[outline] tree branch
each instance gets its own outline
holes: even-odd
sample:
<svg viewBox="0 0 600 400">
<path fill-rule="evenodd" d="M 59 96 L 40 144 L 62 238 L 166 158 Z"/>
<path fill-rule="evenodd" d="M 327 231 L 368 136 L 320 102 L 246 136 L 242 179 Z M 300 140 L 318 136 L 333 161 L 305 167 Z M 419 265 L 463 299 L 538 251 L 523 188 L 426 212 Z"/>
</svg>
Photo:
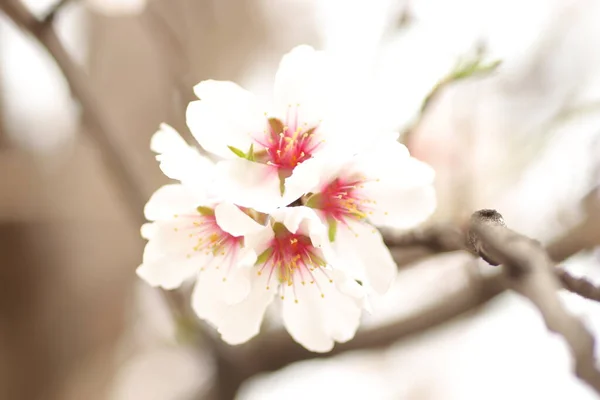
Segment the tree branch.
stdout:
<svg viewBox="0 0 600 400">
<path fill-rule="evenodd" d="M 404 232 L 397 232 L 390 230 L 382 230 L 382 235 L 394 258 L 399 267 L 414 263 L 433 255 L 437 254 L 465 249 L 465 241 L 464 234 L 458 227 L 448 224 L 441 224 L 439 225 L 433 225 Z"/>
<path fill-rule="evenodd" d="M 569 230 L 564 236 L 548 245 L 547 250 L 550 257 L 554 260 L 564 260 L 581 251 L 588 250 L 600 246 L 600 189 L 596 188 L 589 193 L 582 201 L 583 209 L 586 215 L 581 223 Z"/>
<path fill-rule="evenodd" d="M 58 2 L 44 21 L 39 20 L 18 0 L 0 0 L 0 9 L 18 26 L 24 31 L 29 33 L 46 49 L 55 60 L 67 81 L 74 96 L 79 102 L 90 128 L 86 130 L 95 144 L 99 147 L 101 156 L 112 180 L 121 198 L 128 208 L 133 223 L 139 226 L 146 222 L 143 213 L 146 197 L 133 170 L 119 149 L 119 145 L 113 137 L 126 136 L 127 132 L 122 131 L 117 124 L 113 123 L 107 111 L 90 84 L 90 80 L 82 68 L 74 62 L 60 41 L 52 25 L 52 16 L 69 1 L 62 0 Z M 197 319 L 191 317 L 187 303 L 182 300 L 176 291 L 169 292 L 160 290 L 161 295 L 169 307 L 175 319 L 179 320 L 183 318 L 194 321 L 198 333 L 202 336 L 202 330 L 199 326 Z"/>
<path fill-rule="evenodd" d="M 135 224 L 141 226 L 145 221 L 142 211 L 146 201 L 146 197 L 133 170 L 129 164 L 125 162 L 118 145 L 113 137 L 124 136 L 128 133 L 120 130 L 118 124 L 114 124 L 88 82 L 91 81 L 81 67 L 74 62 L 60 41 L 51 24 L 45 24 L 37 19 L 19 0 L 2 0 L 0 4 L 0 9 L 17 25 L 23 30 L 31 34 L 50 54 L 55 60 L 66 79 L 74 96 L 79 102 L 90 128 L 86 130 L 99 148 L 105 166 L 109 171 L 114 184 L 118 189 L 120 196 L 128 208 Z"/>
<path fill-rule="evenodd" d="M 583 277 L 579 278 L 573 276 L 565 270 L 561 268 L 557 268 L 556 273 L 564 288 L 570 291 L 590 300 L 600 301 L 600 287 L 595 285 L 590 281 Z"/>
<path fill-rule="evenodd" d="M 49 10 L 46 14 L 41 23 L 46 26 L 48 26 L 52 24 L 57 14 L 67 5 L 74 0 L 57 0 L 56 3 L 51 6 Z"/>
<path fill-rule="evenodd" d="M 471 217 L 469 236 L 470 242 L 475 250 L 492 265 L 501 265 L 506 278 L 507 287 L 529 299 L 539 310 L 549 330 L 563 336 L 570 350 L 575 363 L 575 374 L 600 394 L 600 372 L 597 368 L 594 353 L 595 342 L 593 337 L 581 321 L 565 310 L 556 292 L 562 287 L 556 275 L 554 264 L 539 242 L 517 233 L 506 227 L 501 215 L 494 210 L 480 210 Z"/>
<path fill-rule="evenodd" d="M 490 301 L 504 290 L 500 276 L 482 277 L 480 281 L 473 285 L 469 285 L 429 306 L 418 313 L 377 328 L 359 331 L 351 341 L 345 343 L 337 344 L 330 353 L 313 353 L 303 348 L 293 341 L 287 332 L 279 331 L 262 334 L 249 344 L 252 348 L 248 358 L 260 372 L 277 370 L 297 361 L 320 358 L 327 358 L 351 351 L 358 350 L 382 348 L 389 346 L 397 341 L 440 325 L 466 313 L 470 312 Z M 277 349 L 268 353 L 267 349 Z"/>
</svg>

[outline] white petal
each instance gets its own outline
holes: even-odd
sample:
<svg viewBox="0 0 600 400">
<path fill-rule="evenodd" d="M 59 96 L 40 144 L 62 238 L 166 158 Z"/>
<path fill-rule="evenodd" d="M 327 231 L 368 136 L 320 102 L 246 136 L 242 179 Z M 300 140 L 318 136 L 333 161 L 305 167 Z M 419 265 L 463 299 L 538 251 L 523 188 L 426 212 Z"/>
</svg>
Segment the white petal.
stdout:
<svg viewBox="0 0 600 400">
<path fill-rule="evenodd" d="M 238 158 L 233 160 L 226 160 L 222 161 L 217 164 L 217 181 L 218 189 L 223 198 L 240 206 L 252 208 L 258 211 L 267 213 L 280 206 L 282 202 L 280 187 L 280 181 L 275 168 L 266 165 Z"/>
<path fill-rule="evenodd" d="M 333 285 L 323 279 L 322 287 L 325 297 L 326 307 L 323 308 L 324 320 L 327 331 L 335 341 L 342 343 L 352 339 L 353 338 L 360 323 L 362 298 L 364 298 L 364 290 L 358 283 L 353 280 L 348 278 L 344 273 L 339 270 L 334 270 L 329 273 L 329 277 L 333 279 Z"/>
<path fill-rule="evenodd" d="M 305 161 L 294 168 L 292 175 L 285 179 L 285 190 L 282 203 L 288 205 L 302 196 L 310 192 L 314 192 L 318 187 L 321 182 L 322 178 L 326 171 L 331 170 L 331 162 L 327 163 L 322 157 L 316 157 Z"/>
<path fill-rule="evenodd" d="M 144 209 L 144 213 L 147 219 L 152 221 L 159 220 L 171 220 L 175 214 L 192 211 L 205 200 L 181 184 L 169 184 L 161 187 L 151 196 Z"/>
<path fill-rule="evenodd" d="M 157 159 L 160 163 L 160 168 L 167 177 L 180 181 L 199 190 L 205 190 L 212 180 L 214 176 L 214 163 L 202 155 L 194 148 L 188 145 L 174 129 L 166 124 L 161 124 L 160 128 L 152 137 L 150 146 L 153 151 L 158 153 Z"/>
<path fill-rule="evenodd" d="M 144 250 L 143 263 L 136 271 L 139 277 L 143 279 L 152 286 L 159 286 L 169 290 L 178 287 L 186 280 L 192 277 L 207 261 L 206 257 L 202 254 L 196 253 L 192 253 L 189 244 L 180 240 L 173 240 L 169 243 L 161 236 L 164 232 L 157 232 L 155 236 L 149 241 Z"/>
<path fill-rule="evenodd" d="M 231 269 L 227 275 L 226 280 L 222 281 L 221 288 L 222 286 L 222 299 L 226 304 L 230 305 L 238 303 L 244 300 L 250 292 L 251 286 L 251 274 L 253 270 L 250 265 L 243 266 L 237 265 Z M 252 251 L 253 257 L 252 257 L 255 262 L 256 256 Z"/>
<path fill-rule="evenodd" d="M 253 141 L 251 136 L 261 134 L 266 129 L 267 121 L 264 114 L 266 110 L 261 107 L 256 98 L 249 92 L 232 82 L 208 80 L 200 83 L 193 88 L 200 100 L 189 103 L 186 116 L 189 128 L 202 147 L 208 151 L 225 158 L 237 158 L 227 146 L 233 146 L 243 151 L 248 151 Z"/>
<path fill-rule="evenodd" d="M 362 281 L 379 293 L 386 293 L 397 274 L 397 266 L 382 238 L 380 233 L 373 227 L 366 223 L 349 222 L 349 227 L 339 223 L 335 243 L 334 241 L 333 246 L 342 262 L 340 266 L 355 278 Z"/>
<path fill-rule="evenodd" d="M 185 281 L 195 275 L 199 268 L 199 262 L 194 258 L 188 259 L 184 257 L 164 259 L 164 262 L 145 263 L 139 266 L 136 270 L 137 275 L 153 287 L 160 287 L 169 290 L 179 287 Z"/>
<path fill-rule="evenodd" d="M 223 316 L 223 311 L 228 307 L 222 299 L 222 273 L 214 268 L 208 268 L 198 274 L 196 285 L 194 287 L 191 300 L 192 307 L 198 317 L 216 326 L 220 323 Z"/>
<path fill-rule="evenodd" d="M 236 206 L 230 203 L 221 203 L 215 207 L 215 215 L 216 221 L 220 228 L 226 232 L 236 237 L 255 233 L 263 229 L 263 225 L 261 225 L 241 210 Z"/>
<path fill-rule="evenodd" d="M 307 45 L 303 45 L 295 48 L 283 57 L 275 77 L 274 96 L 274 102 L 278 116 L 286 116 L 288 112 L 298 112 L 298 120 L 313 126 L 323 119 L 331 107 L 332 93 L 335 93 L 336 85 L 334 81 L 335 75 L 334 66 L 324 53 L 317 51 Z"/>
<path fill-rule="evenodd" d="M 408 229 L 423 223 L 435 210 L 437 204 L 435 191 L 432 186 L 421 186 L 412 188 L 390 188 L 387 192 L 381 188 L 378 190 L 371 190 L 370 198 L 377 201 L 377 207 L 369 217 L 370 221 L 374 224 L 380 226 L 388 226 L 400 229 Z"/>
<path fill-rule="evenodd" d="M 201 252 L 194 252 L 193 248 L 197 242 L 195 238 L 190 238 L 185 232 L 175 231 L 174 227 L 183 224 L 177 220 L 169 222 L 155 222 L 152 235 L 144 249 L 142 265 L 136 271 L 138 275 L 152 286 L 158 286 L 168 289 L 179 287 L 183 282 L 193 276 L 203 267 L 213 261 L 213 255 L 208 256 Z"/>
<path fill-rule="evenodd" d="M 271 215 L 274 221 L 283 223 L 286 228 L 292 233 L 297 233 L 308 234 L 308 232 L 299 232 L 302 223 L 313 221 L 312 222 L 316 223 L 321 221 L 313 209 L 303 206 L 299 206 L 297 207 L 286 207 L 273 211 Z"/>
<path fill-rule="evenodd" d="M 430 166 L 409 156 L 408 152 L 404 146 L 394 141 L 382 141 L 363 154 L 357 156 L 353 168 L 367 177 L 369 181 L 364 184 L 364 194 L 369 200 L 376 201 L 371 205 L 372 212 L 369 216 L 370 221 L 376 225 L 389 226 L 399 228 L 410 228 L 426 220 L 434 212 L 436 205 L 435 192 L 432 185 L 436 174 Z"/>
<path fill-rule="evenodd" d="M 221 319 L 217 325 L 219 333 L 221 334 L 223 340 L 230 344 L 234 345 L 243 343 L 255 336 L 259 332 L 262 320 L 266 309 L 273 299 L 275 293 L 274 289 L 266 290 L 266 276 L 257 276 L 253 270 L 252 288 L 249 295 L 241 302 L 227 307 L 222 310 Z"/>
<path fill-rule="evenodd" d="M 284 324 L 293 339 L 309 350 L 317 352 L 326 352 L 332 349 L 335 341 L 342 342 L 349 340 L 353 337 L 359 325 L 361 312 L 359 300 L 339 290 L 337 280 L 342 284 L 346 284 L 346 279 L 343 274 L 330 270 L 328 277 L 318 271 L 315 275 L 316 284 L 312 285 L 295 285 L 295 296 L 288 295 L 284 298 L 282 310 Z M 328 281 L 331 276 L 333 282 Z"/>
<path fill-rule="evenodd" d="M 394 173 L 403 173 L 397 170 L 410 156 L 408 149 L 402 144 L 398 142 L 391 136 L 385 135 L 383 140 L 379 140 L 372 143 L 367 143 L 363 149 L 353 160 L 354 168 L 370 178 L 376 179 L 380 179 L 382 175 L 387 175 L 391 174 L 390 169 L 394 169 Z M 403 176 L 403 179 L 407 179 L 407 176 Z"/>
<path fill-rule="evenodd" d="M 283 301 L 282 309 L 283 321 L 285 327 L 294 340 L 309 350 L 316 352 L 328 352 L 334 347 L 334 339 L 326 333 L 322 318 L 322 311 L 321 307 L 325 307 L 325 299 L 320 297 L 320 293 L 316 289 L 315 285 L 296 285 L 296 294 L 298 298 L 297 304 L 291 296 L 286 297 Z"/>
<path fill-rule="evenodd" d="M 155 234 L 157 229 L 158 229 L 157 225 L 154 223 L 147 223 L 143 224 L 140 230 L 141 237 L 145 239 L 151 239 L 154 234 Z"/>
<path fill-rule="evenodd" d="M 272 228 L 269 224 L 268 226 L 263 227 L 263 229 L 257 232 L 250 235 L 244 237 L 245 246 L 254 250 L 257 255 L 262 254 L 271 244 L 271 242 L 274 237 L 274 233 Z"/>
<path fill-rule="evenodd" d="M 271 215 L 274 220 L 283 223 L 286 228 L 292 233 L 301 234 L 310 237 L 313 246 L 321 248 L 328 247 L 327 228 L 313 209 L 305 206 L 300 206 L 296 207 L 286 207 L 273 211 Z"/>
</svg>

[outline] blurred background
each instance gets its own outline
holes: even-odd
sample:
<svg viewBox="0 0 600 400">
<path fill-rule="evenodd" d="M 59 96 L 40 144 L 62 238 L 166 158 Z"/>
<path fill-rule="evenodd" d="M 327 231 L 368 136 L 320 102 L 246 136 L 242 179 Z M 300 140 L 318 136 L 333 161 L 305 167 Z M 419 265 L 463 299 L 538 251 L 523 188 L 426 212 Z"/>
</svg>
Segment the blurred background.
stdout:
<svg viewBox="0 0 600 400">
<path fill-rule="evenodd" d="M 195 0 L 0 0 L 0 4 L 20 3 L 41 21 L 57 3 L 62 3 L 52 22 L 67 59 L 85 73 L 68 76 L 89 100 L 75 99 L 54 55 L 0 12 L 0 399 L 209 400 L 217 369 L 206 342 L 191 341 L 157 292 L 135 277 L 145 242 L 139 237 L 139 221 L 119 183 L 119 171 L 134 177 L 141 202 L 166 181 L 149 149 L 149 140 L 161 122 L 167 122 L 186 135 L 185 110 L 195 83 L 208 78 L 234 81 L 267 97 L 280 57 L 293 47 L 304 43 L 329 50 L 373 79 L 382 116 L 397 131 L 414 155 L 436 168 L 439 209 L 429 223 L 462 223 L 477 208 L 498 208 L 511 228 L 546 243 L 565 236 L 589 217 L 589 204 L 596 204 L 600 173 L 600 3 L 592 0 Z M 572 375 L 572 361 L 561 338 L 548 333 L 536 310 L 516 294 L 505 293 L 466 315 L 378 350 L 352 351 L 327 360 L 305 361 L 244 381 L 237 399 L 444 399 L 594 399 L 594 393 Z M 404 266 L 392 291 L 374 305 L 375 312 L 364 319 L 367 329 L 418 312 L 424 307 L 468 285 L 468 255 L 458 251 Z M 599 230 L 587 230 L 588 249 L 564 262 L 569 270 L 600 284 L 600 255 L 592 248 L 600 242 Z M 563 292 L 564 304 L 598 336 L 600 332 L 600 305 Z M 97 138 L 100 129 L 125 163 L 115 167 Z M 85 111 L 92 104 L 95 115 Z"/>
</svg>

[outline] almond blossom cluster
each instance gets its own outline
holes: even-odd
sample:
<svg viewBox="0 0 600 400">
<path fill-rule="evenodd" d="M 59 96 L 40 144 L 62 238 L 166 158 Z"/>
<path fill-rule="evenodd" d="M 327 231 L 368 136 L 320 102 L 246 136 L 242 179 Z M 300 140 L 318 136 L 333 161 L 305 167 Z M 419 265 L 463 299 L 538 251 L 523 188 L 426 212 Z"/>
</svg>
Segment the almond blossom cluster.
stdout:
<svg viewBox="0 0 600 400">
<path fill-rule="evenodd" d="M 152 139 L 151 146 L 165 175 L 178 182 L 157 189 L 146 206 L 145 213 L 150 222 L 142 227 L 142 234 L 148 241 L 137 274 L 152 286 L 173 289 L 195 278 L 192 305 L 198 316 L 216 328 L 224 341 L 233 344 L 243 343 L 258 334 L 266 309 L 278 301 L 283 324 L 293 339 L 311 351 L 330 352 L 335 342 L 349 341 L 356 332 L 369 295 L 386 291 L 395 277 L 397 267 L 376 226 L 409 228 L 423 222 L 435 209 L 432 168 L 410 156 L 407 149 L 397 141 L 397 135 L 378 128 L 376 119 L 369 118 L 375 99 L 368 100 L 327 54 L 300 45 L 283 57 L 275 79 L 273 100 L 270 105 L 261 104 L 257 98 L 234 83 L 210 80 L 199 83 L 194 89 L 199 100 L 191 102 L 187 111 L 188 126 L 201 147 L 211 154 L 209 159 L 188 145 L 171 127 L 163 124 Z"/>
</svg>

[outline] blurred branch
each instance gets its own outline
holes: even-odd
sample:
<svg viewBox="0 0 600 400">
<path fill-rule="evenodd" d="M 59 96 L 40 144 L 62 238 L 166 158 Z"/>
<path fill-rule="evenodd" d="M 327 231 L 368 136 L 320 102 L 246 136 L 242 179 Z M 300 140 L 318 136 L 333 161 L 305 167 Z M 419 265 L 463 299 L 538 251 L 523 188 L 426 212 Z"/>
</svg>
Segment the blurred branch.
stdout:
<svg viewBox="0 0 600 400">
<path fill-rule="evenodd" d="M 456 226 L 449 224 L 441 224 L 439 225 L 433 225 L 400 233 L 389 230 L 383 230 L 382 235 L 393 256 L 399 267 L 413 263 L 436 254 L 461 250 L 465 248 L 464 233 Z"/>
<path fill-rule="evenodd" d="M 190 68 L 190 61 L 185 45 L 180 39 L 177 33 L 166 19 L 163 13 L 158 10 L 159 4 L 147 4 L 145 11 L 141 16 L 143 24 L 146 30 L 153 38 L 152 43 L 155 46 L 158 60 L 163 65 L 166 75 L 168 75 L 167 81 L 170 83 L 169 89 L 174 90 L 175 94 L 173 107 L 177 120 L 170 123 L 182 136 L 190 146 L 198 147 L 186 123 L 186 108 L 188 103 L 196 99 L 192 89 L 193 84 L 188 84 Z"/>
<path fill-rule="evenodd" d="M 381 348 L 387 347 L 400 340 L 441 325 L 457 317 L 474 310 L 490 301 L 504 290 L 499 276 L 484 277 L 480 276 L 478 280 L 443 298 L 415 314 L 377 328 L 359 331 L 351 341 L 345 343 L 337 344 L 330 353 L 313 353 L 296 344 L 285 331 L 280 331 L 265 333 L 255 339 L 253 343 L 249 343 L 252 347 L 249 359 L 261 371 L 273 371 L 284 367 L 294 362 L 319 358 L 326 358 L 350 351 Z M 275 352 L 267 352 L 269 348 L 278 350 Z"/>
<path fill-rule="evenodd" d="M 145 221 L 142 210 L 145 204 L 146 198 L 131 167 L 125 160 L 114 137 L 119 136 L 125 136 L 127 132 L 121 132 L 117 124 L 113 124 L 103 105 L 89 83 L 91 81 L 80 66 L 75 63 L 62 44 L 51 24 L 46 24 L 35 17 L 20 0 L 1 0 L 0 9 L 17 25 L 23 30 L 31 34 L 50 54 L 55 60 L 66 79 L 74 96 L 79 102 L 90 126 L 89 133 L 92 139 L 99 148 L 105 166 L 109 171 L 110 175 L 122 198 L 127 206 L 135 224 L 141 226 Z"/>
<path fill-rule="evenodd" d="M 594 338 L 581 321 L 566 311 L 559 298 L 557 292 L 562 287 L 555 273 L 554 263 L 539 242 L 517 233 L 506 227 L 500 214 L 494 210 L 480 210 L 471 217 L 469 236 L 470 243 L 477 253 L 492 265 L 502 265 L 508 288 L 526 297 L 537 307 L 550 331 L 560 334 L 565 340 L 570 350 L 575 363 L 575 374 L 589 385 L 600 395 L 600 372 L 597 368 L 594 353 L 595 342 Z"/>
<path fill-rule="evenodd" d="M 42 24 L 45 25 L 50 25 L 52 24 L 55 17 L 66 5 L 75 0 L 59 0 L 54 4 L 52 5 L 44 18 L 43 17 Z"/>
<path fill-rule="evenodd" d="M 486 303 L 508 288 L 513 288 L 514 284 L 507 282 L 503 274 L 483 277 L 476 273 L 469 273 L 471 283 L 459 291 L 451 294 L 423 310 L 417 314 L 375 329 L 359 331 L 354 339 L 346 343 L 336 345 L 332 352 L 323 354 L 309 352 L 294 342 L 285 331 L 265 332 L 249 343 L 240 347 L 241 359 L 247 360 L 247 365 L 242 362 L 237 365 L 247 371 L 244 376 L 250 377 L 257 373 L 276 370 L 292 363 L 310 359 L 330 357 L 349 351 L 362 350 L 386 347 L 399 340 L 441 325 Z M 402 233 L 384 232 L 384 237 L 391 250 L 395 249 L 399 252 L 416 248 L 425 249 L 429 255 L 463 249 L 468 249 L 483 256 L 493 264 L 499 264 L 499 259 L 488 254 L 487 243 L 471 232 L 466 236 L 459 228 L 448 225 L 433 226 Z M 574 278 L 560 269 L 554 270 L 550 268 L 544 279 L 554 283 L 552 287 L 555 293 L 560 287 L 560 281 L 568 290 L 590 299 L 596 299 L 600 294 L 600 290 L 584 279 Z M 567 235 L 555 242 L 554 246 L 560 246 L 562 242 L 567 242 L 571 239 Z M 540 244 L 536 244 L 540 252 L 547 254 Z M 559 262 L 565 260 L 557 257 L 554 261 Z M 500 219 L 496 222 L 502 225 L 504 221 Z M 572 254 L 561 254 L 567 257 Z M 268 351 L 277 348 L 276 352 Z M 471 270 L 473 266 L 467 265 Z"/>
<path fill-rule="evenodd" d="M 132 217 L 132 222 L 140 227 L 145 221 L 143 211 L 146 201 L 146 197 L 133 170 L 120 150 L 119 146 L 114 137 L 127 135 L 116 124 L 112 123 L 110 116 L 90 82 L 91 81 L 82 68 L 74 62 L 60 41 L 52 25 L 52 15 L 65 5 L 68 1 L 59 1 L 44 21 L 38 20 L 20 0 L 0 0 L 0 9 L 19 27 L 33 36 L 50 54 L 55 60 L 67 81 L 72 93 L 81 106 L 90 128 L 86 130 L 90 135 L 95 144 L 99 147 L 101 156 L 113 182 Z M 177 320 L 186 319 L 190 314 L 185 302 L 176 291 L 167 292 L 160 290 L 161 294 Z M 203 330 L 196 324 L 198 334 L 202 336 Z M 193 321 L 198 322 L 194 317 Z"/>
<path fill-rule="evenodd" d="M 551 243 L 547 247 L 548 254 L 552 260 L 563 260 L 583 250 L 588 250 L 600 246 L 600 189 L 596 188 L 589 193 L 583 200 L 583 208 L 586 215 L 582 222 L 568 231 L 562 238 Z"/>
<path fill-rule="evenodd" d="M 562 268 L 557 268 L 556 273 L 561 282 L 565 289 L 570 291 L 590 300 L 600 301 L 600 287 L 595 285 L 584 277 L 579 278 L 573 276 Z"/>
</svg>

